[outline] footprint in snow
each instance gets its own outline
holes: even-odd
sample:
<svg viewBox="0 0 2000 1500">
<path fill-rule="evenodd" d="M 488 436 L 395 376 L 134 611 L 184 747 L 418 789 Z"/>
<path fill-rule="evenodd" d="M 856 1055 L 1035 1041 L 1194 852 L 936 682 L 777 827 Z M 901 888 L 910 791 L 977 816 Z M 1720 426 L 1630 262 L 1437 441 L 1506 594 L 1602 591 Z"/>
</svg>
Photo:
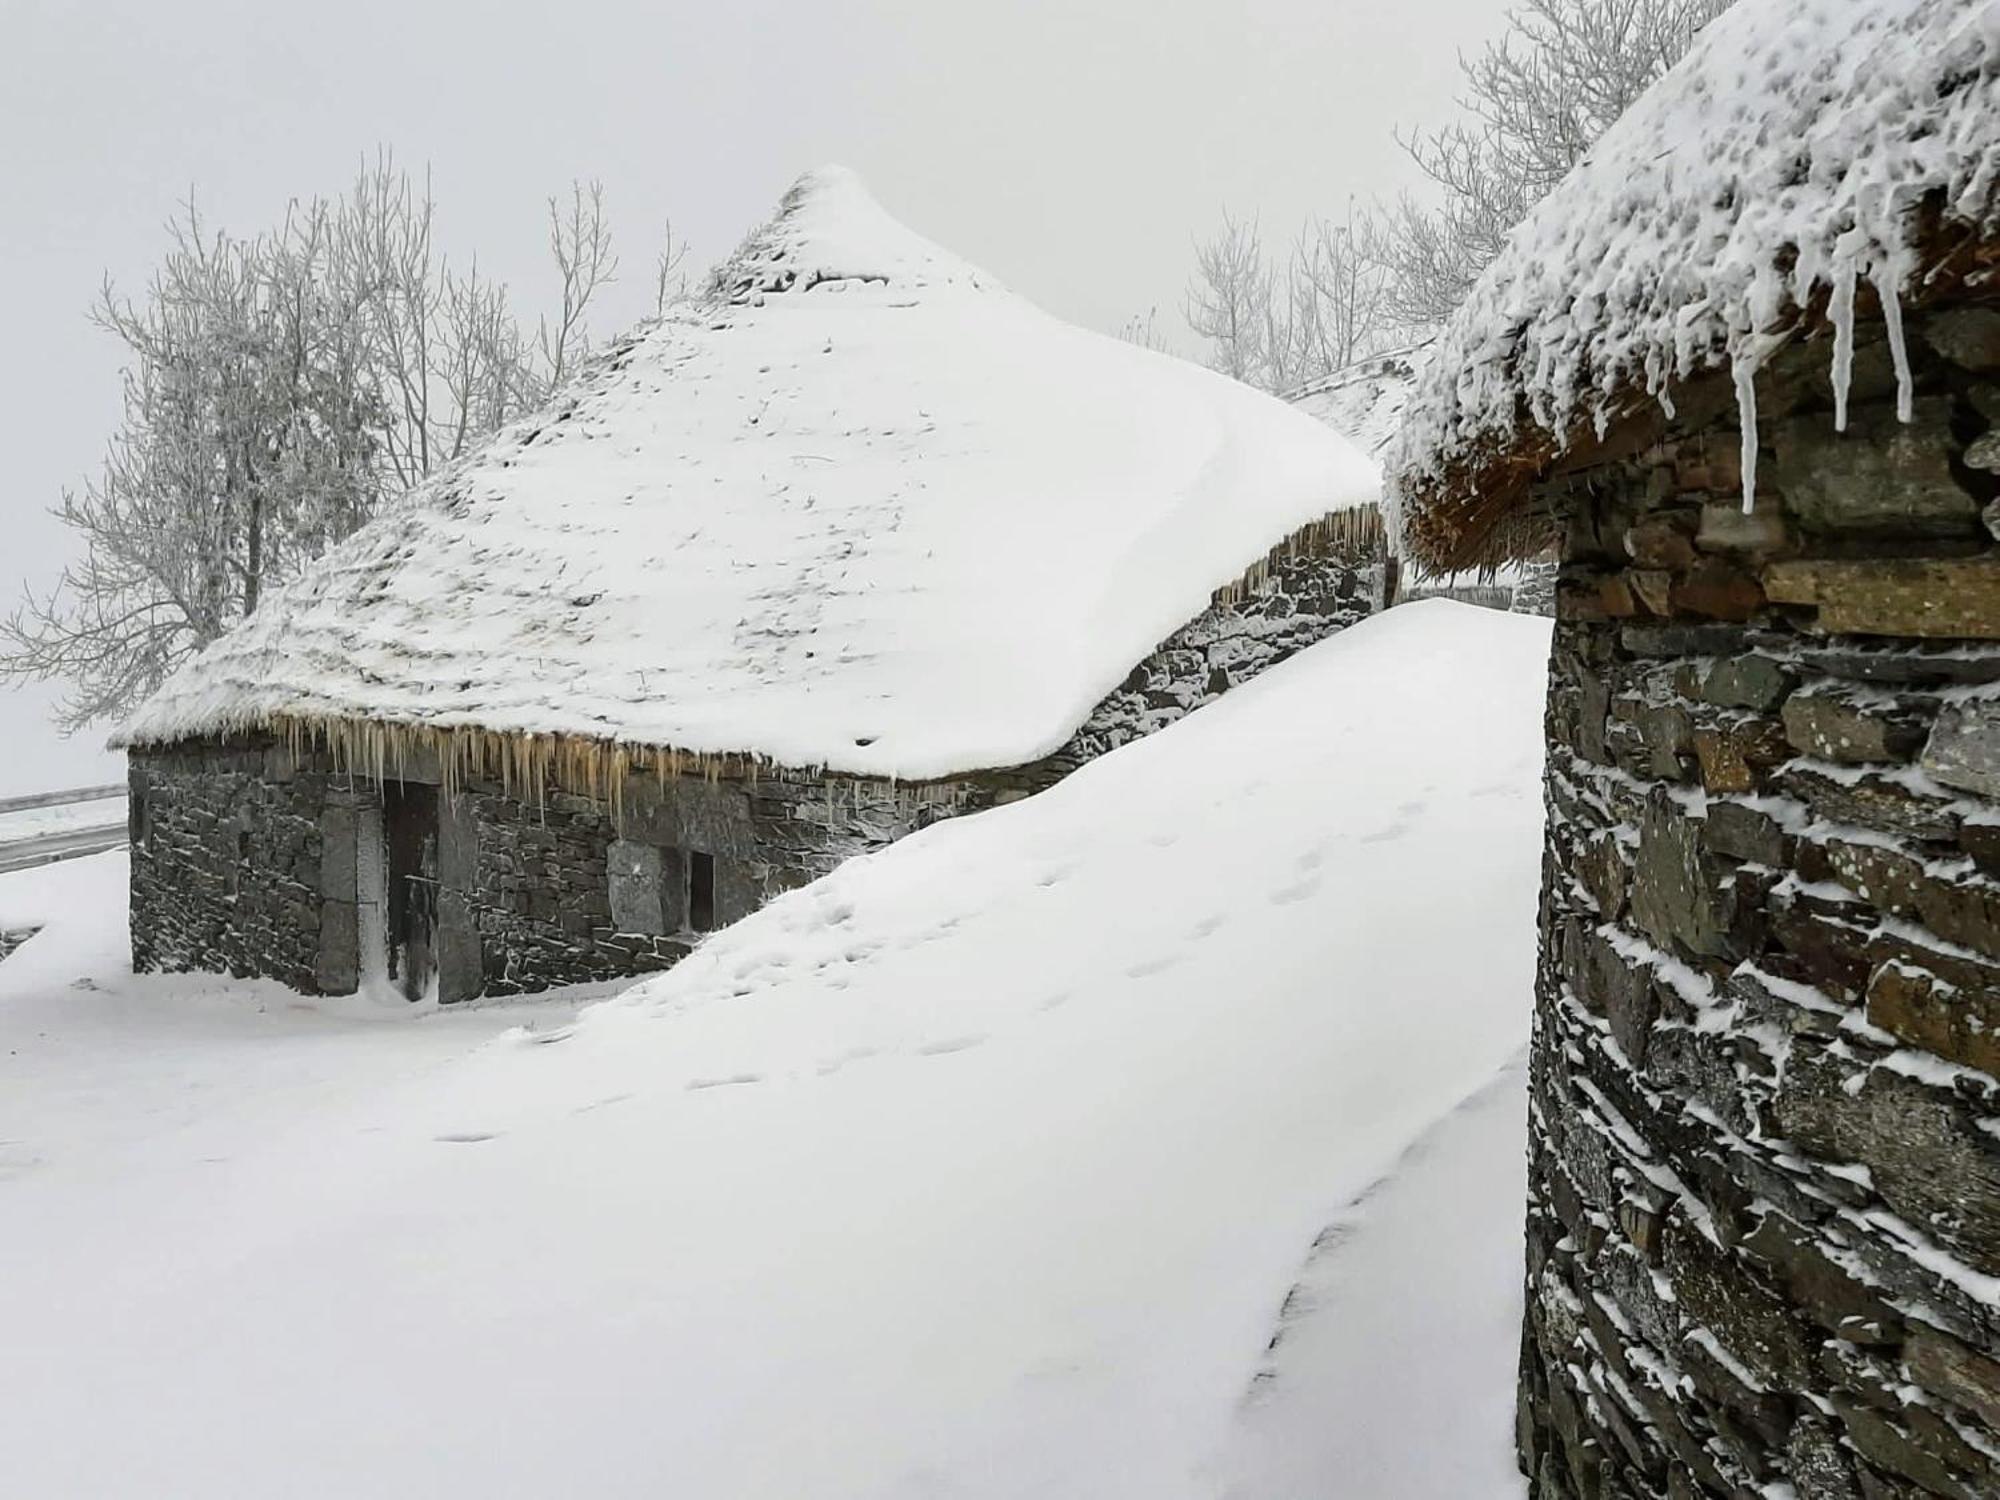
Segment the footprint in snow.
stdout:
<svg viewBox="0 0 2000 1500">
<path fill-rule="evenodd" d="M 575 1108 L 571 1114 L 581 1115 L 617 1105 L 633 1098 L 633 1094 L 626 1092 L 606 1097 Z"/>
<path fill-rule="evenodd" d="M 1038 1008 L 1043 1011 L 1051 1011 L 1064 1005 L 1071 999 L 1071 991 L 1063 990 L 1052 994 L 1040 1002 Z"/>
<path fill-rule="evenodd" d="M 939 1041 L 922 1045 L 917 1050 L 918 1056 L 941 1056 L 968 1050 L 981 1044 L 988 1038 L 982 1034 L 973 1034 Z"/>
<path fill-rule="evenodd" d="M 1316 893 L 1320 887 L 1320 880 L 1316 877 L 1312 877 L 1275 891 L 1270 899 L 1276 904 L 1292 904 L 1307 899 Z"/>
<path fill-rule="evenodd" d="M 851 1063 L 879 1056 L 879 1049 L 871 1047 L 858 1047 L 851 1049 L 821 1063 L 817 1070 L 819 1076 L 829 1076 L 839 1071 Z"/>
<path fill-rule="evenodd" d="M 690 1080 L 686 1085 L 686 1090 L 691 1092 L 716 1088 L 761 1083 L 764 1075 L 752 1073 Z"/>
<path fill-rule="evenodd" d="M 460 1144 L 472 1144 L 485 1142 L 498 1138 L 501 1132 L 461 1132 L 441 1134 L 434 1137 L 434 1141 L 441 1143 Z"/>
<path fill-rule="evenodd" d="M 1125 970 L 1127 977 L 1138 979 L 1146 978 L 1163 972 L 1183 961 L 1179 955 L 1167 955 L 1138 963 Z"/>
<path fill-rule="evenodd" d="M 1217 913 L 1206 917 L 1197 922 L 1191 930 L 1196 938 L 1206 938 L 1211 936 L 1225 924 L 1224 914 Z"/>
<path fill-rule="evenodd" d="M 1362 836 L 1357 842 L 1368 844 L 1397 840 L 1410 832 L 1410 824 L 1399 822 L 1390 825 L 1373 833 Z"/>
<path fill-rule="evenodd" d="M 546 1031 L 536 1031 L 523 1027 L 514 1039 L 521 1045 L 549 1045 L 562 1042 L 573 1036 L 575 1032 L 575 1025 L 565 1025 Z"/>
</svg>

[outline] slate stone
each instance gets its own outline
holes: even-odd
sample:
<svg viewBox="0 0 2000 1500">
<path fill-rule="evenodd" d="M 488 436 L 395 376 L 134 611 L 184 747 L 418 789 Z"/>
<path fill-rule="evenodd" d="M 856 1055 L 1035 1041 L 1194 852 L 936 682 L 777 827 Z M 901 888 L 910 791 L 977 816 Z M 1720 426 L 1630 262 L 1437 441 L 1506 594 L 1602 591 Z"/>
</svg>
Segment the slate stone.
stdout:
<svg viewBox="0 0 2000 1500">
<path fill-rule="evenodd" d="M 1864 560 L 1797 560 L 1772 563 L 1763 570 L 1764 589 L 1773 602 L 1816 606 L 1818 627 L 1827 632 L 1943 639 L 2000 639 L 2000 559 L 1982 558 L 1907 558 Z"/>
<path fill-rule="evenodd" d="M 1721 659 L 1700 676 L 1694 690 L 1701 701 L 1717 706 L 1767 713 L 1777 706 L 1796 685 L 1796 676 L 1770 657 L 1752 654 Z"/>
<path fill-rule="evenodd" d="M 1641 828 L 1631 897 L 1633 917 L 1639 926 L 1670 952 L 1677 945 L 1693 954 L 1720 955 L 1726 951 L 1729 923 L 1720 892 L 1719 871 L 1701 846 L 1699 821 L 1691 818 L 1663 796 L 1650 801 Z"/>
<path fill-rule="evenodd" d="M 1855 764 L 1908 762 L 1924 743 L 1926 726 L 1916 716 L 1872 705 L 1861 705 L 1837 693 L 1795 693 L 1783 704 L 1782 717 L 1789 742 L 1803 754 L 1840 763 Z"/>
<path fill-rule="evenodd" d="M 2000 311 L 1984 306 L 1973 305 L 1945 309 L 1930 315 L 1922 325 L 1922 334 L 1926 342 L 1941 355 L 1964 368 L 1979 373 L 2000 372 Z"/>
<path fill-rule="evenodd" d="M 1764 506 L 1746 514 L 1738 504 L 1710 504 L 1703 507 L 1695 542 L 1700 551 L 1714 553 L 1731 553 L 1759 559 L 1778 556 L 1792 549 L 1793 537 L 1778 507 Z"/>
<path fill-rule="evenodd" d="M 1805 1416 L 1794 1423 L 1785 1443 L 1785 1455 L 1792 1484 L 1799 1500 L 1865 1500 L 1847 1451 L 1838 1440 L 1830 1424 L 1817 1416 Z"/>
<path fill-rule="evenodd" d="M 1948 705 L 1939 714 L 1920 758 L 1923 769 L 1939 782 L 2000 801 L 2000 700 L 1980 700 Z"/>
<path fill-rule="evenodd" d="M 1703 842 L 1709 850 L 1731 859 L 1777 868 L 1785 867 L 1791 859 L 1792 840 L 1772 816 L 1739 803 L 1716 800 L 1710 802 L 1702 828 Z"/>
<path fill-rule="evenodd" d="M 1880 964 L 1870 978 L 1865 995 L 1868 1021 L 1909 1045 L 2000 1078 L 2000 994 L 1985 986 L 1970 989 L 1948 984 L 1930 970 L 1891 959 Z"/>
<path fill-rule="evenodd" d="M 1793 1302 L 1831 1334 L 1858 1345 L 1900 1346 L 1903 1336 L 1903 1319 L 1869 1286 L 1827 1256 L 1818 1238 L 1806 1228 L 1773 1211 L 1765 1213 L 1743 1243 L 1744 1252 L 1760 1261 Z"/>
<path fill-rule="evenodd" d="M 1866 407 L 1851 414 L 1847 433 L 1836 433 L 1824 413 L 1809 413 L 1777 423 L 1772 438 L 1775 456 L 1771 479 L 1784 494 L 1787 517 L 1806 533 L 1934 538 L 1967 537 L 1978 531 L 1978 505 L 1953 476 L 1949 398 L 1919 398 L 1912 424 L 1901 423 L 1892 408 Z"/>
<path fill-rule="evenodd" d="M 1748 621 L 1764 607 L 1766 598 L 1762 584 L 1754 573 L 1722 558 L 1706 558 L 1674 579 L 1670 592 L 1671 609 L 1676 613 L 1729 621 Z"/>
<path fill-rule="evenodd" d="M 1995 1430 L 2000 1430 L 2000 1362 L 1967 1346 L 1962 1341 L 1922 1323 L 1912 1324 L 1903 1355 L 1912 1378 L 1924 1389 L 1971 1412 Z"/>
<path fill-rule="evenodd" d="M 1711 1242 L 1699 1229 L 1679 1215 L 1671 1216 L 1665 1234 L 1663 1266 L 1678 1306 L 1690 1325 L 1707 1329 L 1733 1358 L 1769 1386 L 1794 1388 L 1808 1379 L 1811 1360 L 1797 1317 L 1777 1291 L 1751 1272 L 1746 1263 Z"/>
<path fill-rule="evenodd" d="M 1962 818 L 1948 804 L 1881 777 L 1864 776 L 1852 782 L 1837 780 L 1806 768 L 1794 766 L 1783 769 L 1777 778 L 1781 787 L 1828 821 L 1856 825 L 1922 840 L 1949 842 L 1956 837 Z"/>
</svg>

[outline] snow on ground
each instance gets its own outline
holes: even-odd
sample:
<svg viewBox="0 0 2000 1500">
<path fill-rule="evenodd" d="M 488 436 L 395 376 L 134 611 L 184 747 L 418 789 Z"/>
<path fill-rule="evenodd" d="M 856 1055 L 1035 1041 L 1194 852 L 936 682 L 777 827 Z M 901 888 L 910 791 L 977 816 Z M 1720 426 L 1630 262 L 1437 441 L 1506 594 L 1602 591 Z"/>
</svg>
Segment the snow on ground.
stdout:
<svg viewBox="0 0 2000 1500">
<path fill-rule="evenodd" d="M 1515 1384 L 1496 1375 L 1498 1356 L 1514 1347 L 1521 1328 L 1527 1060 L 1522 1057 L 1426 1132 L 1319 1235 L 1280 1314 L 1278 1334 L 1225 1462 L 1229 1500 L 1324 1500 L 1328 1496 L 1478 1499 L 1523 1494 L 1510 1445 L 1491 1440 L 1513 1423 Z M 1412 1412 L 1444 1413 L 1459 1441 L 1426 1441 L 1411 1427 Z"/>
<path fill-rule="evenodd" d="M 126 797 L 122 793 L 111 798 L 0 812 L 0 845 L 47 835 L 91 829 L 122 823 L 126 817 Z"/>
<path fill-rule="evenodd" d="M 1521 1493 L 1507 1466 L 1519 1255 L 1518 1084 L 1507 1079 L 1527 1031 L 1537 870 L 1544 621 L 1435 602 L 1403 607 L 1318 646 L 1174 728 L 1104 758 L 1040 798 L 928 830 L 720 933 L 672 973 L 580 1014 L 571 999 L 415 1013 L 303 1001 L 269 985 L 122 975 L 118 855 L 0 881 L 0 912 L 53 923 L 0 968 L 0 1449 L 17 1493 L 112 1495 L 683 1495 L 709 1497 L 1246 1497 L 1320 1471 L 1316 1494 L 1460 1499 Z M 1410 1267 L 1436 1265 L 1464 1282 L 1412 1285 Z"/>
</svg>

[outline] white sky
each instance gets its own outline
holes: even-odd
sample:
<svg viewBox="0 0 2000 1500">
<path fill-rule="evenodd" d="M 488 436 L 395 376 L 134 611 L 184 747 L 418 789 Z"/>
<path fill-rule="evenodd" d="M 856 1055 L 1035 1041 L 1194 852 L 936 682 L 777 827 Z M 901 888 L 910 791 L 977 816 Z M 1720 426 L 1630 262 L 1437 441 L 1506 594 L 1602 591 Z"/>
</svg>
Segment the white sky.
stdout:
<svg viewBox="0 0 2000 1500">
<path fill-rule="evenodd" d="M 729 249 L 804 168 L 834 160 L 858 169 L 890 211 L 1060 315 L 1107 331 L 1155 306 L 1174 332 L 1191 246 L 1228 205 L 1282 238 L 1306 213 L 1394 192 L 1412 180 L 1390 131 L 1447 118 L 1457 84 L 1457 56 L 1497 30 L 1508 0 L 537 0 L 451 6 L 404 0 L 149 0 L 0 0 L 0 322 L 9 342 L 0 372 L 7 483 L 0 487 L 0 600 L 51 580 L 70 553 L 67 535 L 45 510 L 94 465 L 116 418 L 118 350 L 85 319 L 102 275 L 136 292 L 158 254 L 162 224 L 192 188 L 210 221 L 248 234 L 277 221 L 288 197 L 337 191 L 379 143 L 433 172 L 441 244 L 509 280 L 528 311 L 543 295 L 542 200 L 578 176 L 602 179 L 626 269 L 595 324 L 609 333 L 643 311 L 652 249 L 669 217 L 702 266 Z M 49 692 L 0 693 L 0 794 L 115 777 L 95 738 L 61 743 L 41 718 Z"/>
</svg>

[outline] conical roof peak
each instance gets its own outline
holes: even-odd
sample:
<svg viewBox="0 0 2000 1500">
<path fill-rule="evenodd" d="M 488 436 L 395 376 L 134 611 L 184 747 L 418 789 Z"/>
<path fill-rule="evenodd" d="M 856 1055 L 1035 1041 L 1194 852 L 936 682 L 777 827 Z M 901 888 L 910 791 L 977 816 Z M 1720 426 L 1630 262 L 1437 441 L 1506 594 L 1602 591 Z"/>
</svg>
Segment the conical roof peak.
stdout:
<svg viewBox="0 0 2000 1500">
<path fill-rule="evenodd" d="M 947 287 L 972 290 L 997 288 L 996 279 L 902 224 L 883 208 L 854 170 L 831 164 L 803 173 L 785 194 L 773 216 L 751 234 L 711 275 L 710 295 L 739 303 L 772 295 L 873 288 L 904 294 Z"/>
</svg>

